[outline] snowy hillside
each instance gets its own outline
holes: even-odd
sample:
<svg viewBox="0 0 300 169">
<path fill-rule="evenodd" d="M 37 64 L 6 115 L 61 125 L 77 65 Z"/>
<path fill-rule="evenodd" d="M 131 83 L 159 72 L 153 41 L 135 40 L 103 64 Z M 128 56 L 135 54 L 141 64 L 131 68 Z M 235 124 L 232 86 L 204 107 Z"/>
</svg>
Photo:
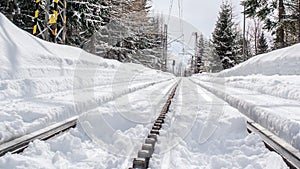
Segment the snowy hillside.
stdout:
<svg viewBox="0 0 300 169">
<path fill-rule="evenodd" d="M 300 44 L 296 44 L 296 45 L 253 57 L 247 61 L 231 69 L 225 70 L 219 73 L 213 74 L 200 74 L 193 76 L 193 80 L 200 85 L 237 108 L 249 118 L 257 122 L 288 142 L 296 148 L 300 150 L 300 116 L 298 116 L 300 109 L 300 52 Z"/>
<path fill-rule="evenodd" d="M 21 30 L 8 21 L 4 15 L 0 14 L 0 61 L 1 65 L 0 70 L 0 143 L 44 127 L 51 124 L 82 113 L 88 110 L 92 109 L 121 95 L 173 78 L 168 74 L 146 68 L 142 66 L 133 64 L 125 64 L 112 60 L 107 60 L 87 53 L 81 49 L 67 46 L 58 45 L 43 41 Z"/>
</svg>

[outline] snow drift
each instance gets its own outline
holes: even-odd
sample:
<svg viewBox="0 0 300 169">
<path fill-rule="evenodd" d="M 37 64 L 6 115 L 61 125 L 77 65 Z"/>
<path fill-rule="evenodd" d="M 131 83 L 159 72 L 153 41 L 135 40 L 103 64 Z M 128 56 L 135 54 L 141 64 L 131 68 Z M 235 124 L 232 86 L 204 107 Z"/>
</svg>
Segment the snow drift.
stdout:
<svg viewBox="0 0 300 169">
<path fill-rule="evenodd" d="M 200 85 L 224 100 L 228 102 L 231 106 L 235 107 L 248 117 L 268 129 L 281 138 L 296 148 L 300 150 L 300 126 L 299 119 L 300 103 L 299 105 L 300 97 L 300 44 L 296 44 L 296 45 L 274 51 L 254 57 L 243 63 L 236 66 L 231 69 L 225 70 L 215 74 L 199 74 L 192 77 L 193 81 Z"/>
<path fill-rule="evenodd" d="M 245 76 L 254 74 L 271 75 L 276 75 L 274 74 L 282 75 L 300 75 L 300 44 L 297 44 L 292 46 L 267 53 L 256 56 L 252 58 L 247 61 L 240 64 L 236 66 L 231 69 L 225 70 L 217 74 L 219 75 L 216 75 L 222 77 L 235 76 Z"/>
<path fill-rule="evenodd" d="M 1 65 L 0 70 L 0 143 L 7 141 L 47 126 L 51 124 L 82 113 L 87 111 L 127 93 L 135 91 L 160 82 L 165 81 L 173 77 L 168 74 L 158 71 L 146 68 L 140 65 L 132 64 L 123 64 L 117 61 L 104 59 L 100 57 L 92 55 L 78 48 L 50 43 L 37 38 L 24 31 L 21 30 L 11 23 L 4 15 L 0 13 L 0 61 Z"/>
</svg>

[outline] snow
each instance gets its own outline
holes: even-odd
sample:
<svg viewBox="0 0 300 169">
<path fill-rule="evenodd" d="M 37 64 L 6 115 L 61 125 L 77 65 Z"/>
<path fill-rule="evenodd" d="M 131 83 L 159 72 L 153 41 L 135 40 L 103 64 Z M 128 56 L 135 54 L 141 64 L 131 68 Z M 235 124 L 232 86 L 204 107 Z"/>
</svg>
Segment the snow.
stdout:
<svg viewBox="0 0 300 169">
<path fill-rule="evenodd" d="M 45 127 L 56 122 L 61 121 L 95 108 L 99 105 L 107 102 L 123 95 L 173 78 L 168 74 L 146 68 L 142 66 L 134 64 L 122 64 L 113 60 L 106 60 L 87 53 L 80 49 L 67 46 L 58 45 L 43 41 L 25 32 L 20 30 L 12 24 L 1 14 L 0 17 L 0 60 L 1 64 L 0 79 L 0 143 L 2 143 L 31 132 Z"/>
<path fill-rule="evenodd" d="M 217 76 L 221 77 L 236 76 L 245 76 L 257 74 L 268 75 L 300 75 L 300 66 L 299 68 L 300 60 L 299 54 L 300 50 L 300 44 L 297 44 L 292 46 L 273 51 L 268 53 L 259 55 L 250 59 L 249 60 L 238 65 L 231 69 L 225 70 L 219 73 Z"/>
<path fill-rule="evenodd" d="M 253 134 L 248 135 L 246 129 L 245 118 L 235 109 L 229 106 L 227 103 L 216 97 L 204 89 L 187 79 L 183 79 L 176 94 L 169 113 L 158 140 L 153 157 L 150 161 L 150 168 L 246 168 L 267 168 L 278 169 L 287 168 L 280 156 L 273 152 L 268 151 L 257 135 Z M 100 106 L 96 109 L 81 115 L 80 122 L 76 128 L 71 130 L 48 141 L 35 141 L 21 154 L 8 154 L 0 158 L 0 168 L 6 169 L 13 168 L 43 168 L 47 169 L 56 168 L 85 168 L 90 169 L 99 168 L 127 168 L 132 166 L 132 161 L 147 134 L 153 122 L 152 120 L 146 122 L 142 120 L 144 115 L 157 118 L 158 114 L 149 114 L 154 109 L 160 110 L 168 96 L 167 94 L 174 84 L 175 80 L 173 83 L 163 83 L 141 90 L 123 96 Z M 104 127 L 97 119 L 103 119 L 108 125 Z M 139 117 L 131 116 L 121 116 L 128 114 L 125 112 L 129 112 Z M 220 114 L 211 110 L 222 110 Z M 149 104 L 141 104 L 137 101 L 144 102 Z M 122 101 L 129 99 L 130 103 Z M 200 100 L 202 104 L 196 104 Z M 153 88 L 157 91 L 153 93 Z M 153 105 L 152 100 L 156 100 Z M 121 108 L 116 110 L 115 107 Z"/>
<path fill-rule="evenodd" d="M 49 43 L 38 39 L 12 25 L 4 16 L 0 13 L 0 59 L 1 63 L 0 80 L 0 143 L 4 142 L 78 115 L 79 119 L 77 127 L 46 141 L 37 140 L 29 144 L 22 154 L 14 154 L 8 153 L 0 158 L 0 169 L 7 169 L 17 168 L 70 169 L 83 168 L 87 169 L 118 168 L 127 168 L 132 166 L 132 161 L 160 112 L 171 90 L 178 81 L 179 86 L 157 143 L 153 157 L 150 162 L 151 168 L 274 168 L 288 168 L 279 155 L 266 149 L 258 135 L 246 133 L 246 118 L 235 108 L 223 100 L 223 93 L 219 94 L 222 100 L 204 88 L 207 88 L 214 93 L 225 88 L 222 84 L 214 83 L 210 85 L 213 76 L 206 76 L 206 81 L 199 81 L 203 77 L 183 78 L 176 78 L 168 73 L 150 69 L 136 64 L 124 64 L 116 61 L 103 59 L 85 52 L 77 48 Z M 278 98 L 278 103 L 290 103 L 297 106 L 297 95 L 288 94 L 283 98 Z M 236 91 L 246 93 L 251 90 L 245 89 Z M 293 97 L 293 102 L 282 101 Z M 241 103 L 249 104 L 240 97 Z M 297 81 L 288 81 L 292 83 L 297 86 Z M 280 97 L 275 94 L 267 97 Z M 289 132 L 285 132 L 289 138 Z M 296 125 L 291 127 L 297 129 Z M 271 90 L 265 93 L 270 94 Z"/>
<path fill-rule="evenodd" d="M 300 54 L 299 56 L 300 44 L 257 56 L 231 69 L 225 70 L 219 73 L 213 74 L 197 74 L 190 79 L 224 100 L 251 119 L 258 123 L 272 132 L 276 135 L 283 139 L 297 149 L 300 150 L 300 115 L 299 117 L 300 105 L 299 101 L 300 99 L 300 67 Z"/>
<path fill-rule="evenodd" d="M 281 159 L 275 154 L 266 150 L 257 135 L 253 134 L 248 135 L 246 130 L 245 119 L 239 111 L 230 106 L 225 102 L 191 81 L 187 79 L 183 79 L 180 87 L 170 111 L 167 117 L 167 123 L 160 135 L 159 142 L 151 163 L 151 168 L 187 168 L 210 168 L 214 169 L 225 168 L 286 168 Z M 273 160 L 279 160 L 276 165 Z M 267 160 L 272 159 L 272 162 Z"/>
</svg>

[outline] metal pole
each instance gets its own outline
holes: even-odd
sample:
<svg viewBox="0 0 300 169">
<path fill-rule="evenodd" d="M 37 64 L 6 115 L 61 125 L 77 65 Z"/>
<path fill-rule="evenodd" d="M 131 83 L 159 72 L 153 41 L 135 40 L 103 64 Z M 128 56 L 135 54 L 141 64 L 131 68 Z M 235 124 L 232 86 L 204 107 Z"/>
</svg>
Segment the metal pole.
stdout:
<svg viewBox="0 0 300 169">
<path fill-rule="evenodd" d="M 51 29 L 52 27 L 52 38 L 54 39 L 52 39 L 54 43 L 57 43 L 57 36 L 56 38 L 57 34 L 57 26 L 58 10 L 58 4 L 59 0 L 53 0 L 54 4 L 54 8 L 52 17 L 54 17 L 53 20 L 52 25 Z"/>
<path fill-rule="evenodd" d="M 164 67 L 164 71 L 167 71 L 167 58 L 168 60 L 167 53 L 167 46 L 168 42 L 167 41 L 168 35 L 167 30 L 168 32 L 168 26 L 166 23 L 164 26 L 163 44 L 163 59 L 165 60 Z"/>
<path fill-rule="evenodd" d="M 63 32 L 62 39 L 64 44 L 66 44 L 66 40 L 67 26 L 66 27 L 67 17 L 66 15 L 67 11 L 67 1 L 65 0 L 63 0 L 64 5 L 63 14 Z"/>
<path fill-rule="evenodd" d="M 37 33 L 37 27 L 39 12 L 39 6 L 40 0 L 36 0 L 35 2 L 35 6 L 34 19 L 33 34 L 34 35 L 38 34 Z"/>
<path fill-rule="evenodd" d="M 48 29 L 45 31 L 44 32 L 44 36 L 46 41 L 49 41 L 49 36 L 48 25 L 49 21 L 50 7 L 50 0 L 46 0 L 46 3 L 45 12 L 46 10 L 45 14 L 44 29 Z"/>
<path fill-rule="evenodd" d="M 243 17 L 243 56 L 245 62 L 246 60 L 246 41 L 245 36 L 246 22 L 245 8 L 245 4 L 244 6 L 244 10 L 243 14 L 244 12 Z"/>
</svg>

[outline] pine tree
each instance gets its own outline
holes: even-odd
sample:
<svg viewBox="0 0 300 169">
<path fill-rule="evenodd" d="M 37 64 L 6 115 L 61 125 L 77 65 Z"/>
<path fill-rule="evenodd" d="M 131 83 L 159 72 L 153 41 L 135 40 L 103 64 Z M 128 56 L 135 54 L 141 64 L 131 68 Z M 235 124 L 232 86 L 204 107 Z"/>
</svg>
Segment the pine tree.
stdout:
<svg viewBox="0 0 300 169">
<path fill-rule="evenodd" d="M 104 3 L 104 1 L 92 0 L 87 0 L 85 1 L 68 1 L 67 24 L 68 25 L 67 30 L 67 43 L 74 46 L 83 46 L 89 41 L 93 34 L 101 28 L 101 26 L 107 24 L 108 20 L 109 5 L 108 3 Z"/>
<path fill-rule="evenodd" d="M 258 54 L 262 54 L 267 52 L 269 47 L 268 48 L 268 44 L 263 32 L 262 33 L 258 41 Z"/>
<path fill-rule="evenodd" d="M 232 6 L 228 2 L 224 2 L 221 6 L 221 10 L 217 21 L 216 26 L 212 35 L 212 42 L 214 46 L 215 50 L 217 56 L 219 56 L 222 63 L 223 69 L 227 69 L 233 67 L 236 63 L 235 53 L 234 48 L 235 40 L 236 36 L 234 32 L 234 24 L 232 20 L 233 18 Z"/>
<path fill-rule="evenodd" d="M 199 73 L 200 71 L 200 74 L 203 70 L 203 63 L 201 62 L 203 62 L 202 58 L 203 60 L 205 49 L 205 44 L 203 34 L 200 34 L 199 38 L 198 47 L 198 56 L 196 65 L 197 67 L 197 71 L 199 71 L 194 73 Z"/>
<path fill-rule="evenodd" d="M 0 12 L 1 12 L 6 16 L 16 25 L 22 29 L 32 33 L 33 21 L 34 10 L 35 6 L 34 3 L 36 2 L 25 0 L 2 0 L 0 3 Z"/>
<path fill-rule="evenodd" d="M 220 58 L 216 53 L 215 48 L 211 41 L 213 40 L 208 40 L 206 43 L 205 54 L 204 59 L 203 59 L 205 63 L 206 71 L 212 73 L 220 72 L 223 68 Z"/>
<path fill-rule="evenodd" d="M 241 63 L 245 60 L 247 59 L 243 57 L 247 57 L 247 53 L 246 51 L 245 54 L 246 56 L 243 56 L 244 52 L 243 54 L 243 40 L 244 42 L 242 31 L 240 31 L 237 27 L 236 25 L 236 28 L 234 30 L 235 36 L 233 48 L 234 52 L 235 62 L 237 64 Z M 249 50 L 247 48 L 247 44 L 246 46 L 245 51 Z"/>
</svg>

